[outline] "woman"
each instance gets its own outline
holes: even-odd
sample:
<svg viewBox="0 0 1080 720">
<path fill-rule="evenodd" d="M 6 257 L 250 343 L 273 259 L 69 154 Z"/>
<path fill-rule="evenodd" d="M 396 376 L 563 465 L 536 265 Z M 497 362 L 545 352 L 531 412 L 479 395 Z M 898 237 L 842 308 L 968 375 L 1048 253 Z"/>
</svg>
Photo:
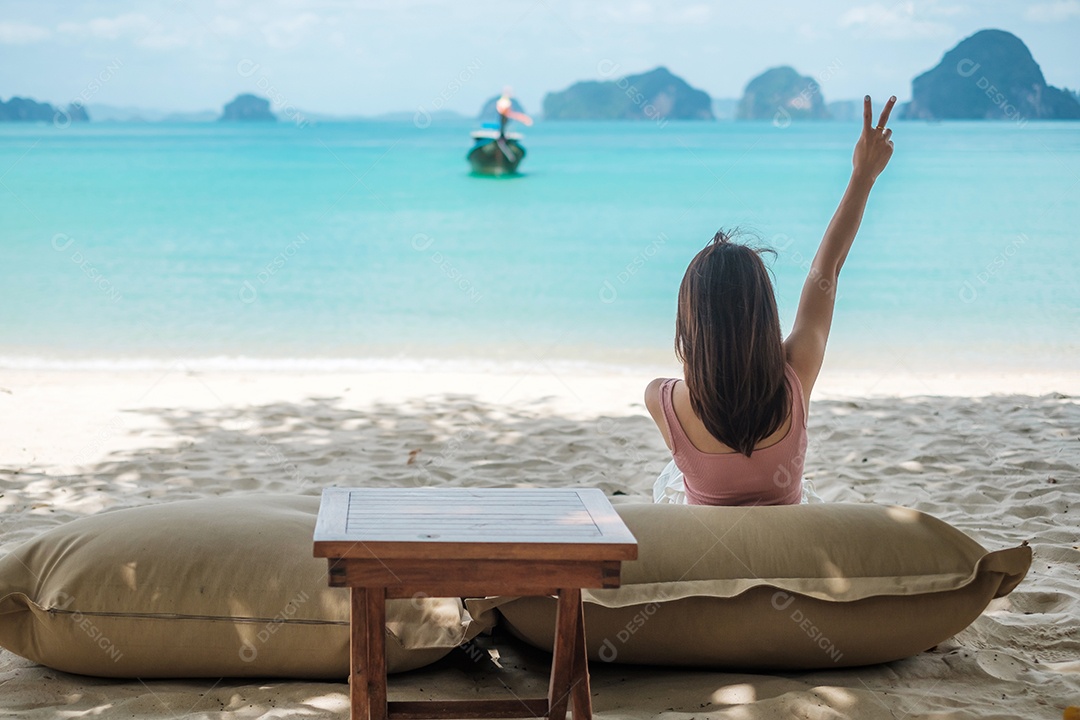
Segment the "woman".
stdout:
<svg viewBox="0 0 1080 720">
<path fill-rule="evenodd" d="M 685 379 L 655 379 L 645 388 L 645 403 L 674 458 L 656 482 L 655 501 L 715 505 L 761 505 L 796 504 L 806 499 L 801 480 L 807 442 L 807 412 L 811 392 L 822 365 L 832 319 L 838 276 L 856 235 L 873 184 L 893 154 L 892 131 L 885 126 L 897 98 L 889 98 L 876 127 L 871 125 L 872 108 L 870 96 L 864 98 L 863 130 L 855 147 L 851 180 L 817 250 L 802 292 L 793 328 L 786 341 L 782 338 L 775 296 L 769 274 L 758 252 L 721 232 L 691 261 L 679 289 L 675 344 L 676 355 L 683 362 Z"/>
</svg>

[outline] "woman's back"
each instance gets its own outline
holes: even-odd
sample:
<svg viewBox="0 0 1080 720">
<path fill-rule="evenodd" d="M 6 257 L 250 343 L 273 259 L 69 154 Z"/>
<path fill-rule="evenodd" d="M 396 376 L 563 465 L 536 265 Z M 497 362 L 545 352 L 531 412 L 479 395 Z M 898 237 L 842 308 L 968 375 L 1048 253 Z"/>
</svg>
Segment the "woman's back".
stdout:
<svg viewBox="0 0 1080 720">
<path fill-rule="evenodd" d="M 662 380 L 658 388 L 659 407 L 651 407 L 678 468 L 683 474 L 687 502 L 691 504 L 720 505 L 771 505 L 800 503 L 802 495 L 801 480 L 807 442 L 805 402 L 800 381 L 789 364 L 785 369 L 785 377 L 790 389 L 791 407 L 787 417 L 778 430 L 758 442 L 749 457 L 730 448 L 710 434 L 692 408 L 685 384 L 676 379 Z"/>
</svg>

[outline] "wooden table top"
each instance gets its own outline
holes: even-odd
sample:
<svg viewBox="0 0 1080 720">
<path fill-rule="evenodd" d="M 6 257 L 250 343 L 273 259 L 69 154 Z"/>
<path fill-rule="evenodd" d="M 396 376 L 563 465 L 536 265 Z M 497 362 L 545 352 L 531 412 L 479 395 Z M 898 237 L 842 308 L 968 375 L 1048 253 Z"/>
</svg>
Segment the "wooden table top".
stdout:
<svg viewBox="0 0 1080 720">
<path fill-rule="evenodd" d="M 336 488 L 324 489 L 314 536 L 315 557 L 378 559 L 412 559 L 631 560 L 637 557 L 636 541 L 600 489 L 430 488 Z"/>
</svg>

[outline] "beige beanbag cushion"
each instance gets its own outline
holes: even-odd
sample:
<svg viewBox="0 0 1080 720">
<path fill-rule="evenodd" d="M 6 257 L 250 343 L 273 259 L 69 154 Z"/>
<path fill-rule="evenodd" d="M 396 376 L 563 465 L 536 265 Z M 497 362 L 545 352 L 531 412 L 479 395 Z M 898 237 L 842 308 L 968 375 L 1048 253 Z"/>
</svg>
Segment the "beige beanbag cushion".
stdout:
<svg viewBox="0 0 1080 720">
<path fill-rule="evenodd" d="M 622 564 L 622 588 L 584 591 L 587 647 L 594 661 L 748 669 L 805 669 L 834 668 L 892 661 L 925 651 L 969 625 L 993 598 L 1007 595 L 1026 576 L 1032 552 L 1025 546 L 990 553 L 951 525 L 914 510 L 865 504 L 827 504 L 747 508 L 627 504 L 615 507 L 639 542 L 639 560 Z M 469 609 L 478 616 L 497 606 L 510 630 L 531 644 L 551 650 L 556 602 L 546 598 L 469 600 Z"/>
<path fill-rule="evenodd" d="M 327 586 L 327 561 L 311 555 L 319 497 L 246 495 L 175 502 L 102 513 L 57 527 L 0 558 L 0 646 L 28 659 L 67 672 L 109 677 L 239 677 L 346 678 L 349 670 L 349 590 Z M 459 599 L 422 598 L 387 602 L 388 666 L 392 672 L 412 669 L 438 660 L 464 639 L 468 617 Z"/>
</svg>

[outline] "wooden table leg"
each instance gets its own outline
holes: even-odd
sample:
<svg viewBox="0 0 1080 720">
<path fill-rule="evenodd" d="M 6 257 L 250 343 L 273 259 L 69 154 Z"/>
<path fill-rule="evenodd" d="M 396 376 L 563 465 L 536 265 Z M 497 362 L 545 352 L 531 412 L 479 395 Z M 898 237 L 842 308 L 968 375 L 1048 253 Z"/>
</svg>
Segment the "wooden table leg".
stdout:
<svg viewBox="0 0 1080 720">
<path fill-rule="evenodd" d="M 386 592 L 385 588 L 367 588 L 366 622 L 367 636 L 367 672 L 369 716 L 370 720 L 387 720 L 388 715 L 387 692 L 387 670 L 385 654 L 385 627 L 386 621 L 385 608 Z"/>
<path fill-rule="evenodd" d="M 548 696 L 550 720 L 565 720 L 571 686 L 571 677 L 573 670 L 575 632 L 579 619 L 581 592 L 579 588 L 565 588 L 559 590 L 551 672 Z"/>
<path fill-rule="evenodd" d="M 584 612 L 579 592 L 578 602 L 571 681 L 571 693 L 573 704 L 573 720 L 592 720 L 591 686 L 588 668 L 588 660 L 585 641 Z"/>
<path fill-rule="evenodd" d="M 369 668 L 368 664 L 367 593 L 366 589 L 361 587 L 352 587 L 351 593 L 350 636 L 350 703 L 352 720 L 369 720 L 368 680 Z"/>
</svg>

